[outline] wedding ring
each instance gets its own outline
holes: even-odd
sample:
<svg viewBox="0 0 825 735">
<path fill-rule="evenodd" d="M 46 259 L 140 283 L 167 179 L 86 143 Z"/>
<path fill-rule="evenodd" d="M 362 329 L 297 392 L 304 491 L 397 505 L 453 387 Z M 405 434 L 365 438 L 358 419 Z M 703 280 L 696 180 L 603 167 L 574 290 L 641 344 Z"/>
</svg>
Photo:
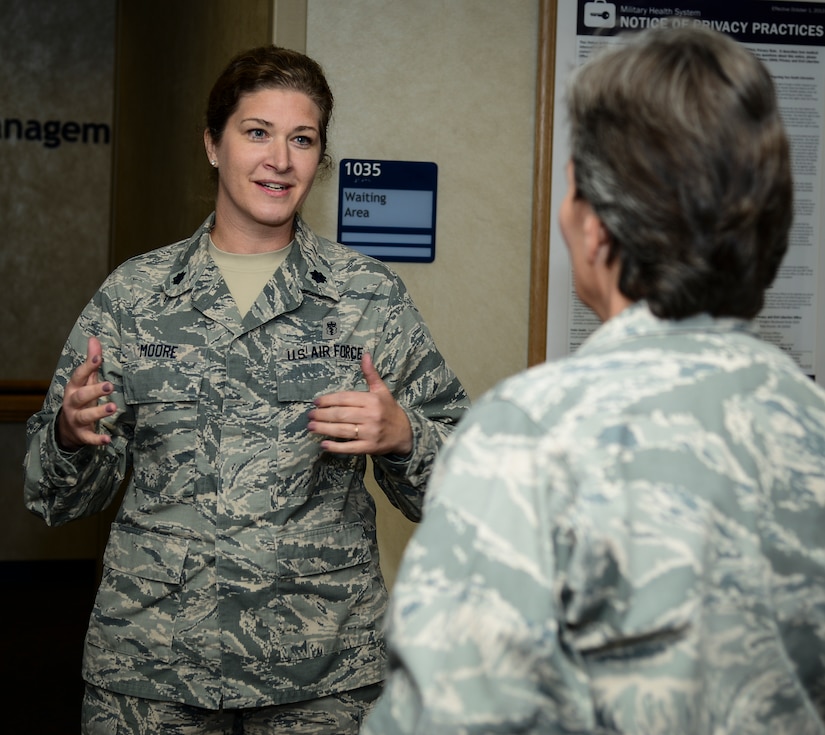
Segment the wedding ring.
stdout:
<svg viewBox="0 0 825 735">
<path fill-rule="evenodd" d="M 359 437 L 359 428 L 358 424 L 354 424 L 355 434 L 355 439 L 356 441 Z"/>
</svg>

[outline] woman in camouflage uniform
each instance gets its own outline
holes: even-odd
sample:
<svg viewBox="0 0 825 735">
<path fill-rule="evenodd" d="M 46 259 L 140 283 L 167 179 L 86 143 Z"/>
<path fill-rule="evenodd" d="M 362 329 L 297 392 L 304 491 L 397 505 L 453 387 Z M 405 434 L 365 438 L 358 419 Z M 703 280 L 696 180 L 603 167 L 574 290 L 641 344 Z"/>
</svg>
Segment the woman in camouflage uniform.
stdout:
<svg viewBox="0 0 825 735">
<path fill-rule="evenodd" d="M 354 733 L 378 691 L 386 663 L 381 628 L 387 593 L 379 567 L 374 504 L 363 482 L 369 454 L 377 483 L 406 517 L 417 521 L 434 456 L 469 404 L 463 387 L 445 363 L 402 281 L 382 263 L 314 234 L 298 213 L 320 167 L 328 166 L 327 129 L 334 101 L 319 65 L 300 53 L 266 46 L 233 58 L 214 85 L 208 102 L 205 150 L 218 179 L 215 211 L 190 238 L 133 258 L 116 269 L 82 312 L 67 341 L 42 410 L 28 423 L 25 499 L 28 508 L 54 526 L 104 510 L 128 473 L 128 486 L 110 532 L 84 652 L 83 733 Z"/>
</svg>

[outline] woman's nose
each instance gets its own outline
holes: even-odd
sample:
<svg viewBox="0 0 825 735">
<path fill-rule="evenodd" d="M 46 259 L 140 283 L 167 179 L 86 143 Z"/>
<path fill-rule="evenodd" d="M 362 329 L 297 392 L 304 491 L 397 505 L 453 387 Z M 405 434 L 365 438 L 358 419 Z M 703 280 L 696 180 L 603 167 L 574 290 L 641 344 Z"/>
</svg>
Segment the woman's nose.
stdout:
<svg viewBox="0 0 825 735">
<path fill-rule="evenodd" d="M 290 166 L 289 148 L 287 142 L 277 141 L 273 140 L 269 148 L 266 164 L 280 172 L 288 170 Z"/>
</svg>

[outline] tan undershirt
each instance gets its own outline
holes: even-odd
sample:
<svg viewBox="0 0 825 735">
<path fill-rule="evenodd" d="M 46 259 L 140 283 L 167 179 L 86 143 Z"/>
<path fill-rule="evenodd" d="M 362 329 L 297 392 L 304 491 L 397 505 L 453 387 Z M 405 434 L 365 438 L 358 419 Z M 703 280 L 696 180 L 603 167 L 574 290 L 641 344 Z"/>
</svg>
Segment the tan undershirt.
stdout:
<svg viewBox="0 0 825 735">
<path fill-rule="evenodd" d="M 223 251 L 217 248 L 210 238 L 209 245 L 209 252 L 219 269 L 237 305 L 242 317 L 247 313 L 267 282 L 279 266 L 284 262 L 292 247 L 292 243 L 279 250 L 257 254 L 240 254 Z"/>
</svg>

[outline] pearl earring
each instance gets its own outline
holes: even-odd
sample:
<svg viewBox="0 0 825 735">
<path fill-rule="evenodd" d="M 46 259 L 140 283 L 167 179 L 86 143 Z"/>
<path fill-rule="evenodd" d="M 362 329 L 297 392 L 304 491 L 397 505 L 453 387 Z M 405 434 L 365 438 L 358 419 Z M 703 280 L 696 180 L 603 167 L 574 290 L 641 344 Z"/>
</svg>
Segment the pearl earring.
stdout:
<svg viewBox="0 0 825 735">
<path fill-rule="evenodd" d="M 218 163 L 218 161 L 214 159 L 212 161 L 211 159 L 211 164 L 213 167 L 217 167 Z"/>
</svg>

